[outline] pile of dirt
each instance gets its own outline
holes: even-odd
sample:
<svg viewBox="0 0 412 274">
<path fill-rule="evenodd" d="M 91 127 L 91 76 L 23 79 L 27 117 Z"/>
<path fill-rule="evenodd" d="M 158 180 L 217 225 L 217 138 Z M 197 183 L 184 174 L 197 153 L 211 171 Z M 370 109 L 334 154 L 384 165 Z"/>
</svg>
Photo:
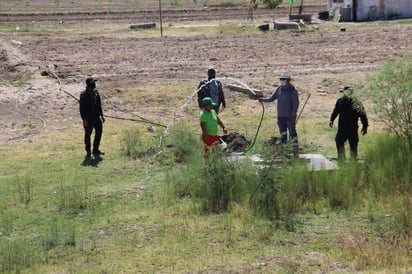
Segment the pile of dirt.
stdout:
<svg viewBox="0 0 412 274">
<path fill-rule="evenodd" d="M 12 81 L 17 79 L 16 75 L 17 76 L 18 75 L 16 67 L 9 64 L 9 60 L 6 49 L 5 51 L 4 49 L 0 50 L 0 61 L 2 64 L 2 66 L 0 68 L 0 72 L 2 76 L 1 78 L 4 80 L 10 80 Z"/>
<path fill-rule="evenodd" d="M 251 142 L 247 140 L 245 136 L 242 134 L 236 132 L 232 132 L 226 135 L 220 137 L 226 144 L 225 148 L 224 149 L 225 152 L 244 152 L 250 146 Z"/>
</svg>

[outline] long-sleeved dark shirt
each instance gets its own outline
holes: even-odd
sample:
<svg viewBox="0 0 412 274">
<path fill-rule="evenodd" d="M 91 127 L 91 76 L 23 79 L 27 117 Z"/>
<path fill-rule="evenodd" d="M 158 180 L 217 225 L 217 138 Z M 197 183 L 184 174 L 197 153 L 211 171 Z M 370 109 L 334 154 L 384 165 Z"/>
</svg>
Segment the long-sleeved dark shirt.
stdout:
<svg viewBox="0 0 412 274">
<path fill-rule="evenodd" d="M 203 80 L 199 83 L 198 88 L 198 104 L 201 109 L 203 106 L 202 99 L 206 97 L 211 97 L 213 101 L 217 104 L 217 108 L 218 110 L 221 104 L 225 109 L 226 105 L 226 104 L 221 82 L 217 80 L 211 79 L 207 79 L 209 80 Z"/>
<path fill-rule="evenodd" d="M 80 115 L 83 121 L 84 120 L 91 121 L 95 121 L 100 120 L 100 117 L 103 116 L 103 111 L 101 105 L 101 101 L 99 93 L 97 90 L 93 90 L 87 89 L 81 93 L 80 96 L 80 102 L 79 106 L 80 110 Z"/>
<path fill-rule="evenodd" d="M 277 113 L 278 117 L 283 117 L 283 118 L 295 116 L 297 115 L 299 104 L 299 98 L 297 89 L 293 85 L 289 85 L 284 87 L 279 87 L 275 90 L 273 92 L 270 96 L 262 99 L 263 102 L 271 102 L 277 99 L 278 100 L 277 105 Z"/>
<path fill-rule="evenodd" d="M 356 130 L 358 127 L 358 121 L 360 117 L 363 128 L 361 129 L 367 129 L 368 125 L 368 119 L 366 113 L 362 104 L 360 101 L 353 97 L 343 96 L 337 100 L 336 104 L 332 113 L 329 120 L 333 123 L 339 114 L 338 129 Z"/>
</svg>

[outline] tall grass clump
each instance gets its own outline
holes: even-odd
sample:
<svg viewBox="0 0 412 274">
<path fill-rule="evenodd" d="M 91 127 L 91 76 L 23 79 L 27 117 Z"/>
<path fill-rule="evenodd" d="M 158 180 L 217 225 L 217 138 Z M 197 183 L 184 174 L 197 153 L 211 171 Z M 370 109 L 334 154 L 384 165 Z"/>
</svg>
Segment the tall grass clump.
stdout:
<svg viewBox="0 0 412 274">
<path fill-rule="evenodd" d="M 207 160 L 204 160 L 202 155 L 197 161 L 184 166 L 181 166 L 169 172 L 166 178 L 171 193 L 180 198 L 187 197 L 191 199 L 197 209 L 204 213 L 221 213 L 230 211 L 234 204 L 239 204 L 247 206 L 247 197 L 256 182 L 255 170 L 251 163 L 247 161 L 238 161 L 229 159 L 220 151 L 211 154 Z"/>
<path fill-rule="evenodd" d="M 278 223 L 284 223 L 288 229 L 293 230 L 294 214 L 309 211 L 316 213 L 324 209 L 341 210 L 349 210 L 359 205 L 362 199 L 362 169 L 353 162 L 342 165 L 339 170 L 322 170 L 314 171 L 308 169 L 307 162 L 296 159 L 289 159 L 285 157 L 272 160 L 270 164 L 258 172 L 259 182 L 256 190 L 252 193 L 250 201 L 255 213 Z"/>
<path fill-rule="evenodd" d="M 165 143 L 168 148 L 173 152 L 174 161 L 177 163 L 184 163 L 199 162 L 199 159 L 202 159 L 202 153 L 203 146 L 201 142 L 200 135 L 193 134 L 188 128 L 182 125 L 175 125 L 170 131 Z"/>
<path fill-rule="evenodd" d="M 88 190 L 88 186 L 86 182 L 82 183 L 66 183 L 68 184 L 61 183 L 56 191 L 56 199 L 57 207 L 59 211 L 63 211 L 71 215 L 75 215 L 82 211 L 92 209 L 94 202 Z"/>
<path fill-rule="evenodd" d="M 271 172 L 270 166 L 263 169 L 257 174 L 259 179 L 255 189 L 251 192 L 250 201 L 250 205 L 254 211 L 258 216 L 261 216 L 273 221 L 274 220 L 279 220 L 281 217 L 281 205 L 280 201 L 282 192 L 282 177 L 280 173 L 276 172 Z"/>
<path fill-rule="evenodd" d="M 194 182 L 193 191 L 194 201 L 199 202 L 202 211 L 208 213 L 220 213 L 228 211 L 231 209 L 231 205 L 237 203 L 243 203 L 248 195 L 252 185 L 256 185 L 256 176 L 254 176 L 254 168 L 246 162 L 232 160 L 224 155 L 221 151 L 211 154 L 208 159 L 204 161 L 204 165 L 200 169 L 198 179 Z"/>
<path fill-rule="evenodd" d="M 307 174 L 307 164 L 296 159 L 290 159 L 289 154 L 292 150 L 289 148 L 281 147 L 276 153 L 277 156 L 270 156 L 263 167 L 258 170 L 258 182 L 250 197 L 250 205 L 256 215 L 263 217 L 271 221 L 277 226 L 283 226 L 286 230 L 291 231 L 295 230 L 296 221 L 295 214 L 303 209 L 305 203 L 305 199 L 308 195 L 308 187 L 306 178 Z"/>
<path fill-rule="evenodd" d="M 365 163 L 366 175 L 366 182 L 376 195 L 383 196 L 403 195 L 404 194 L 412 191 L 412 159 L 411 154 L 412 150 L 404 138 L 397 136 L 386 135 L 384 136 L 377 137 L 374 144 L 369 146 L 366 152 Z"/>
<path fill-rule="evenodd" d="M 17 197 L 18 201 L 27 205 L 32 201 L 33 197 L 33 182 L 31 178 L 30 177 L 26 177 L 21 179 L 16 182 L 16 189 Z"/>
<path fill-rule="evenodd" d="M 412 164 L 411 149 L 405 139 L 395 135 L 378 136 L 373 144 L 367 148 L 365 160 L 365 179 L 371 194 L 385 204 L 389 215 L 393 217 L 390 222 L 385 223 L 381 228 L 391 233 L 383 233 L 382 235 L 390 235 L 389 239 L 399 239 L 404 238 L 411 239 L 412 223 Z"/>
<path fill-rule="evenodd" d="M 30 175 L 24 174 L 16 174 L 11 176 L 2 182 L 1 187 L 2 187 L 1 191 L 5 194 L 5 193 L 9 194 L 2 198 L 3 202 L 11 203 L 12 201 L 8 199 L 13 199 L 15 203 L 20 203 L 26 205 L 24 206 L 29 206 L 30 202 L 32 202 L 34 197 L 33 196 L 34 180 Z"/>
<path fill-rule="evenodd" d="M 394 201 L 391 207 L 392 211 L 389 213 L 384 212 L 379 214 L 375 212 L 372 216 L 372 223 L 371 227 L 375 235 L 387 243 L 387 245 L 393 245 L 405 247 L 408 252 L 409 244 L 412 240 L 412 199 L 410 195 L 406 195 L 399 198 Z"/>
<path fill-rule="evenodd" d="M 191 197 L 193 182 L 196 181 L 199 176 L 199 170 L 203 160 L 203 148 L 200 142 L 200 137 L 191 133 L 189 129 L 181 125 L 174 126 L 164 140 L 164 146 L 170 154 L 163 156 L 171 158 L 171 162 L 168 163 L 174 168 L 168 169 L 166 173 L 166 190 L 170 195 L 178 198 Z"/>
<path fill-rule="evenodd" d="M 169 194 L 179 198 L 187 197 L 191 199 L 197 208 L 204 213 L 220 213 L 228 211 L 233 203 L 242 203 L 246 198 L 250 190 L 250 185 L 256 183 L 255 169 L 249 161 L 240 161 L 232 160 L 223 153 L 220 149 L 216 149 L 215 152 L 210 154 L 207 160 L 204 159 L 203 150 L 203 146 L 198 135 L 191 134 L 189 130 L 181 127 L 177 127 L 172 129 L 168 138 L 168 142 L 167 147 L 170 147 L 174 154 L 174 168 L 169 170 L 166 175 L 166 184 Z"/>
<path fill-rule="evenodd" d="M 195 164 L 189 165 L 183 165 L 175 168 L 169 169 L 166 173 L 166 183 L 167 191 L 171 197 L 172 196 L 179 198 L 190 197 L 192 196 L 193 186 L 194 182 L 199 178 L 200 167 Z"/>
<path fill-rule="evenodd" d="M 140 133 L 136 130 L 128 130 L 126 131 L 125 131 L 123 139 L 123 145 L 122 149 L 125 155 L 127 156 L 131 156 L 135 155 L 138 151 L 138 147 L 140 143 L 139 134 Z"/>
<path fill-rule="evenodd" d="M 0 216 L 1 216 L 0 223 L 0 227 L 1 235 L 8 236 L 13 232 L 14 225 L 14 221 L 16 218 L 15 214 L 13 213 L 12 209 L 5 207 L 1 209 Z"/>
<path fill-rule="evenodd" d="M 42 240 L 43 247 L 45 250 L 49 250 L 55 247 L 60 246 L 76 246 L 76 233 L 75 226 L 72 224 L 64 221 L 54 216 L 48 224 L 48 228 L 44 229 L 44 234 Z"/>
<path fill-rule="evenodd" d="M 2 273 L 19 273 L 26 268 L 32 267 L 32 266 L 41 261 L 41 253 L 39 249 L 34 245 L 28 241 L 23 239 L 10 239 L 2 238 L 0 241 L 0 264 Z"/>
<path fill-rule="evenodd" d="M 323 182 L 324 186 L 324 196 L 329 202 L 330 208 L 335 209 L 342 210 L 340 209 L 348 210 L 352 210 L 356 208 L 360 205 L 361 201 L 363 192 L 366 190 L 362 188 L 363 182 L 362 183 L 363 178 L 362 173 L 362 167 L 355 161 L 351 161 L 340 165 L 338 170 L 331 172 L 329 177 Z"/>
</svg>

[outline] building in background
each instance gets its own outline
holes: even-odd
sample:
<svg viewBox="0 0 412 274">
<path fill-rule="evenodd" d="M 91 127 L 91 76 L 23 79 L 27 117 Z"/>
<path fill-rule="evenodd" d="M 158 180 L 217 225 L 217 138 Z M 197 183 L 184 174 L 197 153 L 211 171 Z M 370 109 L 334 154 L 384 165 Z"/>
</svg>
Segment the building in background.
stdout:
<svg viewBox="0 0 412 274">
<path fill-rule="evenodd" d="M 385 20 L 407 18 L 412 18 L 412 0 L 328 0 L 328 7 L 329 11 L 339 17 L 339 21 L 346 22 Z"/>
</svg>

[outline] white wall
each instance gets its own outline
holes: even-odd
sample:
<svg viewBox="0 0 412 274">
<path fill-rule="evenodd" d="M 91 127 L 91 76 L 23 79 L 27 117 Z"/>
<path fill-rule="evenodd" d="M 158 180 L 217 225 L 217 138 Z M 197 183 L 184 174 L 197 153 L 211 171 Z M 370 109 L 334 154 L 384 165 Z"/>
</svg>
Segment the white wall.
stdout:
<svg viewBox="0 0 412 274">
<path fill-rule="evenodd" d="M 386 19 L 390 19 L 395 16 L 401 18 L 412 18 L 412 0 L 358 0 L 357 19 L 359 21 L 369 20 L 372 19 L 379 20 Z M 376 13 L 375 14 L 377 16 L 372 16 L 374 15 L 371 8 L 373 6 L 375 6 Z"/>
</svg>

